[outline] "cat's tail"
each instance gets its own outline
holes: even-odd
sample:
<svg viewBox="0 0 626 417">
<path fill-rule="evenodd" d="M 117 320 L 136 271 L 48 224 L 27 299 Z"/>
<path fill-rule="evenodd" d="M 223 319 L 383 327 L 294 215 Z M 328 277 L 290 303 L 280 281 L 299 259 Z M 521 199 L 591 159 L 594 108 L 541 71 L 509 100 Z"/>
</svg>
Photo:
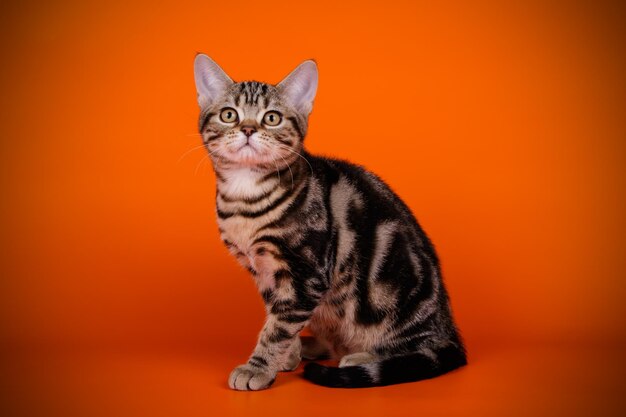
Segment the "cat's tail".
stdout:
<svg viewBox="0 0 626 417">
<path fill-rule="evenodd" d="M 353 366 L 339 367 L 329 367 L 314 363 L 308 363 L 304 369 L 304 378 L 316 384 L 329 387 L 342 388 L 356 388 L 382 386 L 415 381 L 432 378 L 444 374 L 467 364 L 466 355 L 464 349 L 453 345 L 449 345 L 440 349 L 430 350 L 426 353 L 413 353 L 387 358 L 380 361 Z"/>
</svg>

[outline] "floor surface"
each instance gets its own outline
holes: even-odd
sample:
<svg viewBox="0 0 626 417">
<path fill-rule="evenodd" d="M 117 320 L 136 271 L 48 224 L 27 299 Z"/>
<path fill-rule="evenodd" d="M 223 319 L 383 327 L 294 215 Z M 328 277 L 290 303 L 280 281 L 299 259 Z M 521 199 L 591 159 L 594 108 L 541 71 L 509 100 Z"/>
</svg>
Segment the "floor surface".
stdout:
<svg viewBox="0 0 626 417">
<path fill-rule="evenodd" d="M 17 417 L 90 416 L 151 416 L 330 416 L 397 416 L 611 416 L 626 415 L 626 390 L 623 381 L 625 366 L 623 348 L 570 348 L 542 346 L 534 347 L 496 348 L 474 353 L 467 367 L 436 379 L 388 387 L 346 390 L 324 388 L 310 384 L 301 377 L 302 366 L 294 372 L 280 374 L 272 388 L 262 392 L 235 392 L 227 388 L 226 379 L 230 370 L 246 354 L 238 349 L 203 354 L 175 353 L 92 353 L 24 354 L 13 356 L 3 371 L 1 393 L 5 416 Z"/>
</svg>

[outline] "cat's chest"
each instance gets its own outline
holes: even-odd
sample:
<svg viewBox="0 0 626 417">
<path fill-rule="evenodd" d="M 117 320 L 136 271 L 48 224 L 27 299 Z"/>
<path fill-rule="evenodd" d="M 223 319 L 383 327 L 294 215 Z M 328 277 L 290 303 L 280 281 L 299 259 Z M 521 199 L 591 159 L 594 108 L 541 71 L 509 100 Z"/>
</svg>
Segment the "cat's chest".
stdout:
<svg viewBox="0 0 626 417">
<path fill-rule="evenodd" d="M 275 283 L 273 278 L 275 271 L 288 268 L 285 262 L 280 255 L 279 249 L 266 241 L 258 241 L 258 230 L 263 224 L 253 220 L 240 217 L 218 222 L 221 230 L 222 239 L 230 251 L 243 266 L 251 270 L 260 290 L 269 289 L 274 289 Z"/>
<path fill-rule="evenodd" d="M 223 220 L 219 219 L 218 223 L 221 233 L 222 240 L 229 246 L 233 245 L 235 249 L 244 254 L 248 254 L 255 248 L 253 248 L 257 232 L 260 226 L 258 221 L 252 219 L 239 216 Z"/>
<path fill-rule="evenodd" d="M 222 175 L 224 179 L 219 185 L 216 202 L 218 213 L 218 223 L 224 242 L 233 245 L 242 253 L 247 254 L 253 247 L 257 231 L 267 223 L 267 216 L 255 215 L 258 211 L 262 209 L 266 203 L 262 197 L 266 196 L 268 192 L 275 188 L 273 184 L 259 184 L 260 179 L 259 174 L 247 169 L 240 169 L 224 172 Z"/>
</svg>

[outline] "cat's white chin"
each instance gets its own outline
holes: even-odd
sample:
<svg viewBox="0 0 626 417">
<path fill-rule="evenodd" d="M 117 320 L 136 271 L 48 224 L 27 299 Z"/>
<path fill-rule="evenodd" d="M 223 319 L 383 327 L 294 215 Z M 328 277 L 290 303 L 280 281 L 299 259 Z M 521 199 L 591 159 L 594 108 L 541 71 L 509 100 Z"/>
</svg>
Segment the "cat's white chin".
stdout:
<svg viewBox="0 0 626 417">
<path fill-rule="evenodd" d="M 233 162 L 237 163 L 244 166 L 253 166 L 259 164 L 265 163 L 267 158 L 263 155 L 251 144 L 246 144 L 234 151 L 229 152 L 229 159 Z"/>
</svg>

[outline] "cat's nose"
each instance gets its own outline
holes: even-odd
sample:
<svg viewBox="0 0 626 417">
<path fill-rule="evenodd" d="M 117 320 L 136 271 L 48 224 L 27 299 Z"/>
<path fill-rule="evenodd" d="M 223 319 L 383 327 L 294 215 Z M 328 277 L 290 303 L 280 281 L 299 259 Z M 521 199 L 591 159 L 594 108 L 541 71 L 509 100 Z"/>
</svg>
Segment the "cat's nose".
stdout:
<svg viewBox="0 0 626 417">
<path fill-rule="evenodd" d="M 256 132 L 256 128 L 252 126 L 243 126 L 242 125 L 241 130 L 247 137 L 249 137 L 254 133 Z"/>
</svg>

